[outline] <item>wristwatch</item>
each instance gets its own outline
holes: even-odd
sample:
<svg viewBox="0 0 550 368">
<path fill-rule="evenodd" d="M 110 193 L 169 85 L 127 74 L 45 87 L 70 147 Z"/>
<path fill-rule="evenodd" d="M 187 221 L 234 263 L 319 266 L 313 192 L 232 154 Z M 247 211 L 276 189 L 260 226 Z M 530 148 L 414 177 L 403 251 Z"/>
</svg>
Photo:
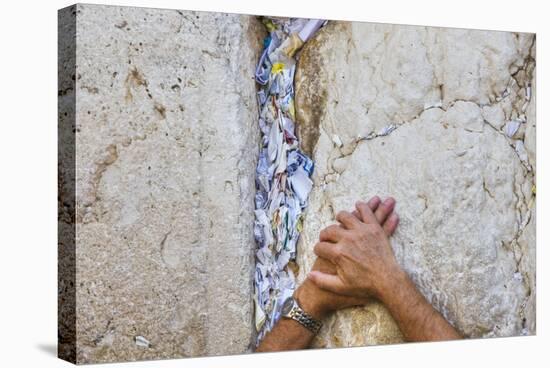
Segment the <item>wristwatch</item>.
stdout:
<svg viewBox="0 0 550 368">
<path fill-rule="evenodd" d="M 282 311 L 282 317 L 292 319 L 296 321 L 309 330 L 316 335 L 322 326 L 322 323 L 312 317 L 301 308 L 295 298 L 291 296 L 286 299 L 283 304 Z"/>
</svg>

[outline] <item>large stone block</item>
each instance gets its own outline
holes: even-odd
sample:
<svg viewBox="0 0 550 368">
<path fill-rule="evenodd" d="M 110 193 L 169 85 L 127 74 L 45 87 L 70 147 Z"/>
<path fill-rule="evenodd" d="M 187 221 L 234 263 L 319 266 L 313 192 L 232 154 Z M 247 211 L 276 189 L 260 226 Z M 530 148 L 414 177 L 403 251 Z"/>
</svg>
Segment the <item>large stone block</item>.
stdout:
<svg viewBox="0 0 550 368">
<path fill-rule="evenodd" d="M 254 16 L 91 5 L 77 5 L 60 11 L 60 288 L 61 312 L 60 355 L 66 359 L 83 363 L 242 353 L 248 351 L 252 340 L 253 205 L 255 168 L 259 136 L 253 71 L 260 52 L 264 28 Z"/>
<path fill-rule="evenodd" d="M 397 258 L 430 302 L 467 337 L 509 336 L 535 333 L 534 148 L 535 114 L 534 93 L 534 35 L 499 32 L 340 22 L 331 22 L 303 49 L 297 71 L 297 118 L 303 141 L 315 160 L 314 184 L 299 246 L 300 280 L 316 258 L 312 251 L 322 228 L 332 222 L 338 210 L 353 208 L 355 201 L 375 195 L 395 197 L 401 221 L 392 243 Z M 386 309 L 374 300 L 365 307 L 340 312 L 330 318 L 315 342 L 316 346 L 350 346 L 400 342 L 403 337 Z M 523 121 L 512 139 L 506 135 L 508 122 L 515 119 Z M 393 125 L 396 129 L 387 135 L 382 135 L 384 128 Z"/>
</svg>

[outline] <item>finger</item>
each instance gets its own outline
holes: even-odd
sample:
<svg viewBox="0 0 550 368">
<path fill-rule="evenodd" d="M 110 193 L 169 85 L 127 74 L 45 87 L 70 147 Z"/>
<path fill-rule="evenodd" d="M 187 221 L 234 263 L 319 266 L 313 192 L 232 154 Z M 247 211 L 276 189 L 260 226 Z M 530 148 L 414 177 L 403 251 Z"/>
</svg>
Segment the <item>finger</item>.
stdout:
<svg viewBox="0 0 550 368">
<path fill-rule="evenodd" d="M 377 224 L 378 222 L 373 212 L 367 203 L 360 201 L 356 203 L 356 208 L 359 213 L 361 216 L 362 221 L 367 224 L 371 223 L 372 224 Z"/>
<path fill-rule="evenodd" d="M 336 258 L 339 249 L 337 245 L 333 243 L 325 242 L 318 242 L 314 247 L 314 252 L 317 256 L 330 261 L 333 262 Z"/>
<path fill-rule="evenodd" d="M 344 229 L 338 225 L 330 225 L 324 229 L 320 232 L 319 239 L 320 241 L 333 242 L 335 243 L 339 241 L 342 237 L 345 232 L 345 229 Z"/>
<path fill-rule="evenodd" d="M 339 277 L 335 275 L 328 274 L 317 271 L 312 271 L 308 274 L 308 278 L 317 286 L 322 289 L 336 293 L 344 293 L 345 287 L 343 283 Z"/>
<path fill-rule="evenodd" d="M 386 200 L 379 205 L 375 212 L 375 216 L 377 220 L 380 225 L 383 225 L 385 221 L 392 212 L 394 210 L 395 204 L 396 202 L 394 198 L 390 197 L 389 196 Z"/>
<path fill-rule="evenodd" d="M 391 236 L 395 231 L 398 225 L 399 221 L 399 216 L 394 211 L 387 219 L 383 225 L 383 229 L 386 234 L 386 235 Z"/>
<path fill-rule="evenodd" d="M 346 211 L 341 211 L 336 215 L 336 220 L 340 222 L 346 229 L 351 229 L 349 230 L 356 228 L 360 225 L 360 220 L 359 220 L 354 216 L 350 213 Z"/>
<path fill-rule="evenodd" d="M 317 257 L 312 267 L 312 270 L 316 270 L 324 273 L 331 274 L 336 274 L 336 269 L 334 264 L 330 261 L 326 259 L 319 257 Z"/>
<path fill-rule="evenodd" d="M 377 196 L 373 196 L 367 203 L 367 204 L 371 210 L 372 211 L 374 212 L 377 209 L 381 202 L 381 199 Z"/>
<path fill-rule="evenodd" d="M 373 212 L 377 209 L 381 201 L 379 197 L 377 196 L 373 196 L 367 203 L 367 204 Z M 361 221 L 362 219 L 360 214 L 356 209 L 352 211 L 352 215 L 353 215 Z"/>
</svg>

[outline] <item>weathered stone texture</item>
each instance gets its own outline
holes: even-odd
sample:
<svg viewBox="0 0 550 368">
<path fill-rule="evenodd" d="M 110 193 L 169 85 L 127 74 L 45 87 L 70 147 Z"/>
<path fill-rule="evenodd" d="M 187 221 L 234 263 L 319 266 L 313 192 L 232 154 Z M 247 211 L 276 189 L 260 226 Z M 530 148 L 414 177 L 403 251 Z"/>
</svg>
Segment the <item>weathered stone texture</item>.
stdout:
<svg viewBox="0 0 550 368">
<path fill-rule="evenodd" d="M 253 339 L 252 304 L 254 177 L 259 140 L 253 72 L 261 51 L 264 28 L 254 16 L 88 5 L 77 5 L 66 14 L 67 23 L 76 20 L 76 71 L 60 59 L 60 303 L 76 288 L 76 330 L 64 325 L 61 350 L 67 359 L 72 360 L 71 334 L 76 334 L 76 360 L 80 363 L 102 362 L 240 353 L 249 351 Z M 296 78 L 296 111 L 302 147 L 315 159 L 314 182 L 298 252 L 301 280 L 315 259 L 312 249 L 322 228 L 332 222 L 337 211 L 351 208 L 357 198 L 394 195 L 401 222 L 392 242 L 398 259 L 428 299 L 467 337 L 509 336 L 535 333 L 535 35 L 330 21 L 301 51 Z M 375 300 L 365 307 L 343 311 L 328 319 L 314 345 L 334 347 L 401 342 L 403 337 L 386 309 Z M 71 57 L 71 38 L 61 34 L 72 27 L 60 23 L 60 58 Z M 376 132 L 392 123 L 398 127 L 389 135 L 358 141 L 357 137 Z M 511 139 L 504 134 L 508 120 L 526 120 Z M 74 317 L 69 307 L 59 311 L 64 323 Z M 76 229 L 76 253 L 72 252 L 70 238 Z M 76 198 L 69 197 L 76 183 Z"/>
<path fill-rule="evenodd" d="M 255 168 L 259 136 L 253 71 L 260 52 L 264 29 L 255 17 L 228 14 L 87 5 L 77 5 L 76 132 L 77 191 L 76 195 L 77 358 L 79 363 L 116 361 L 241 353 L 248 351 L 252 338 L 253 205 Z"/>
<path fill-rule="evenodd" d="M 430 302 L 467 337 L 509 336 L 535 333 L 535 235 L 534 178 L 535 170 L 534 35 L 499 32 L 340 22 L 331 22 L 303 49 L 297 71 L 297 119 L 302 139 L 315 161 L 314 185 L 299 247 L 300 280 L 316 258 L 312 251 L 321 229 L 332 222 L 337 211 L 352 208 L 356 200 L 376 195 L 396 197 L 401 222 L 392 242 L 397 258 Z M 368 306 L 340 312 L 328 319 L 315 345 L 328 347 L 379 344 L 402 341 L 402 336 L 385 308 L 374 300 Z M 525 114 L 525 121 L 512 139 L 504 134 L 506 122 Z M 390 135 L 358 141 L 357 136 L 379 131 L 390 124 L 398 126 Z M 513 147 L 524 140 L 527 156 L 523 161 Z M 530 83 L 532 94 L 530 102 L 525 95 Z M 344 143 L 339 148 L 336 136 Z"/>
</svg>

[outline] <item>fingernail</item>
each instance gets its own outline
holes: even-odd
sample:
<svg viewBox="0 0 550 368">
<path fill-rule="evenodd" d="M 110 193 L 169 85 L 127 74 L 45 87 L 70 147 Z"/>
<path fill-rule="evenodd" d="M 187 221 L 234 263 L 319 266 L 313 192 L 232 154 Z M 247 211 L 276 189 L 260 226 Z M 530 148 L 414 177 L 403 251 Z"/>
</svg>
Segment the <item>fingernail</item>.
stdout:
<svg viewBox="0 0 550 368">
<path fill-rule="evenodd" d="M 388 197 L 384 202 L 384 203 L 386 206 L 390 206 L 394 204 L 395 204 L 395 199 L 391 197 Z"/>
</svg>

